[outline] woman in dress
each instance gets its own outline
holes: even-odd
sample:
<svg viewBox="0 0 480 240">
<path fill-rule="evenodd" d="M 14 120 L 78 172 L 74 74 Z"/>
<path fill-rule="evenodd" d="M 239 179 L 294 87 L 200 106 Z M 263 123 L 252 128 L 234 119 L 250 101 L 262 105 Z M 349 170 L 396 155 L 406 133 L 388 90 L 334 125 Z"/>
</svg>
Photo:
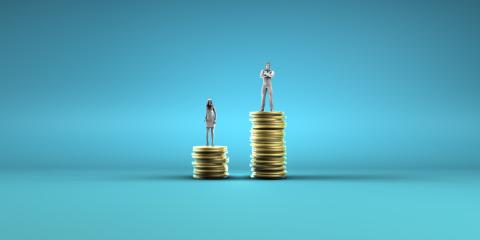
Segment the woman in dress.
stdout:
<svg viewBox="0 0 480 240">
<path fill-rule="evenodd" d="M 208 99 L 207 101 L 206 110 L 205 123 L 206 121 L 206 143 L 207 147 L 209 144 L 208 137 L 209 129 L 211 133 L 211 138 L 212 146 L 214 146 L 214 129 L 216 121 L 216 114 L 215 107 L 214 107 L 212 99 Z"/>
</svg>

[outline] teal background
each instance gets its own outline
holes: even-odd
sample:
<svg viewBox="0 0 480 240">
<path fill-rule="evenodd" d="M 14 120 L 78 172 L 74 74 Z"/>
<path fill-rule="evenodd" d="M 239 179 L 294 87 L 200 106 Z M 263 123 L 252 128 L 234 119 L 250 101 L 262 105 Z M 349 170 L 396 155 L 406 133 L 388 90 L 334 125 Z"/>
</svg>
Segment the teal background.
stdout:
<svg viewBox="0 0 480 240">
<path fill-rule="evenodd" d="M 390 239 L 480 239 L 479 220 L 480 114 L 480 3 L 476 1 L 377 1 L 373 0 L 303 1 L 114 1 L 72 0 L 18 1 L 2 0 L 0 4 L 0 239 L 116 239 Z M 249 112 L 259 109 L 261 79 L 257 76 L 265 61 L 270 61 L 277 75 L 273 82 L 276 108 L 287 114 L 288 179 L 279 181 L 249 180 Z M 215 143 L 229 146 L 231 179 L 218 181 L 198 181 L 191 178 L 191 147 L 204 144 L 204 112 L 207 97 L 213 98 L 218 114 Z"/>
<path fill-rule="evenodd" d="M 292 167 L 305 168 L 478 168 L 480 152 L 479 79 L 480 5 L 474 1 L 261 1 L 2 1 L 0 13 L 0 67 L 0 110 L 0 166 L 20 168 L 38 167 L 81 168 L 190 168 L 189 159 L 192 145 L 204 144 L 204 106 L 208 97 L 212 97 L 218 111 L 217 144 L 229 146 L 232 167 L 247 171 L 249 158 L 249 127 L 248 112 L 259 109 L 261 80 L 257 75 L 266 61 L 271 61 L 277 73 L 274 83 L 276 107 L 288 115 L 287 144 Z"/>
</svg>

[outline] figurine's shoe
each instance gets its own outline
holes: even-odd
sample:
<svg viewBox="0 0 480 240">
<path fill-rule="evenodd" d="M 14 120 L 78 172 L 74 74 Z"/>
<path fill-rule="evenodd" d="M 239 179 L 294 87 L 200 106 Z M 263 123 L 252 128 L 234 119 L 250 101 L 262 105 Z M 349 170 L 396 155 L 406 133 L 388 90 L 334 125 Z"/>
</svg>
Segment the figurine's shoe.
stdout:
<svg viewBox="0 0 480 240">
<path fill-rule="evenodd" d="M 264 109 L 263 108 L 258 111 L 263 112 L 264 112 Z"/>
</svg>

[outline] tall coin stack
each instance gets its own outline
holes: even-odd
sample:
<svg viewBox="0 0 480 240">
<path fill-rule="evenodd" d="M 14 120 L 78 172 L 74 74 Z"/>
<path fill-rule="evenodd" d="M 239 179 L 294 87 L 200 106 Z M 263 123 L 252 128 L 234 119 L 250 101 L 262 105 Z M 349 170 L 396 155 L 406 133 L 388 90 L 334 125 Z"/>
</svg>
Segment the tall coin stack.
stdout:
<svg viewBox="0 0 480 240">
<path fill-rule="evenodd" d="M 251 164 L 250 164 L 252 172 L 251 177 L 254 178 L 259 178 L 274 179 L 285 178 L 287 173 L 286 168 L 286 150 L 284 138 L 284 130 L 286 126 L 284 112 L 250 112 L 250 119 L 252 123 L 251 137 L 252 155 Z"/>
<path fill-rule="evenodd" d="M 229 159 L 226 155 L 227 151 L 227 146 L 194 146 L 192 156 L 194 160 L 192 163 L 194 169 L 193 172 L 193 178 L 202 179 L 211 179 L 228 178 L 228 166 L 227 164 Z"/>
</svg>

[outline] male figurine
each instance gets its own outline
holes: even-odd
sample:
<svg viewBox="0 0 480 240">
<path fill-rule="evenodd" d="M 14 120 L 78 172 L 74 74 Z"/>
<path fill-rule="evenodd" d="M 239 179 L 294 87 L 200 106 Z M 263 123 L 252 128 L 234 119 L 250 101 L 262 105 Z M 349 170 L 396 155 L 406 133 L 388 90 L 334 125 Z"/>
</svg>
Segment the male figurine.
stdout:
<svg viewBox="0 0 480 240">
<path fill-rule="evenodd" d="M 261 107 L 260 111 L 264 112 L 266 94 L 268 90 L 269 95 L 270 109 L 270 111 L 273 111 L 273 97 L 272 86 L 271 81 L 275 73 L 270 67 L 271 65 L 270 63 L 266 63 L 264 69 L 261 70 L 260 75 L 260 76 L 263 80 L 262 90 L 261 92 L 262 96 L 262 100 Z"/>
<path fill-rule="evenodd" d="M 206 121 L 206 146 L 210 145 L 209 144 L 208 137 L 209 129 L 211 133 L 212 145 L 213 147 L 214 145 L 214 129 L 216 121 L 216 114 L 215 107 L 214 107 L 212 99 L 208 99 L 207 101 L 206 108 L 205 123 Z"/>
</svg>

